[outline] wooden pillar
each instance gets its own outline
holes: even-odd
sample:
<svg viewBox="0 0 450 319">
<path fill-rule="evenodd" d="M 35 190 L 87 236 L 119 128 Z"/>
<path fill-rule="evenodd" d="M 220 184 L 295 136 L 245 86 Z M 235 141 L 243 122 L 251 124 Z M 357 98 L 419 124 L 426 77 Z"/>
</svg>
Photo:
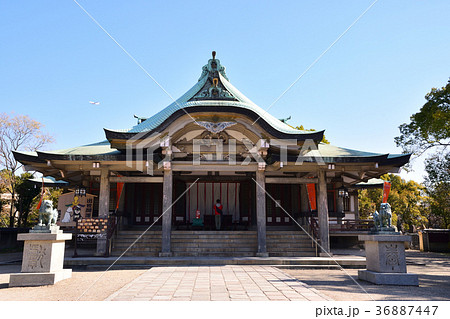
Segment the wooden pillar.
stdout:
<svg viewBox="0 0 450 319">
<path fill-rule="evenodd" d="M 171 238 L 172 216 L 172 204 L 173 182 L 173 175 L 169 161 L 169 165 L 165 165 L 164 169 L 163 188 L 163 201 L 162 214 L 163 212 L 162 221 L 162 250 L 159 255 L 161 257 L 168 257 L 172 256 L 171 247 Z"/>
<path fill-rule="evenodd" d="M 329 233 L 329 220 L 328 213 L 327 196 L 326 173 L 322 170 L 318 170 L 318 209 L 319 231 L 320 243 L 322 247 L 322 253 L 330 252 Z"/>
<path fill-rule="evenodd" d="M 306 218 L 305 216 L 310 212 L 309 205 L 309 199 L 308 197 L 306 184 L 300 184 L 300 201 L 301 199 L 300 205 L 301 217 L 302 221 L 302 225 L 305 225 L 306 223 Z"/>
<path fill-rule="evenodd" d="M 259 168 L 256 172 L 256 204 L 257 226 L 258 242 L 258 246 L 257 257 L 268 257 L 266 245 L 266 204 L 265 181 L 265 174 L 264 170 L 259 170 Z"/>
<path fill-rule="evenodd" d="M 337 222 L 338 224 L 342 224 L 342 219 L 344 211 L 344 197 L 337 195 L 336 202 L 336 212 L 338 213 Z"/>
<path fill-rule="evenodd" d="M 98 214 L 100 218 L 104 218 L 108 217 L 109 213 L 110 190 L 109 171 L 108 167 L 102 167 L 101 170 L 100 183 L 99 204 L 99 214 Z"/>
<path fill-rule="evenodd" d="M 360 219 L 359 206 L 358 190 L 353 197 L 354 197 L 354 207 L 355 219 Z"/>
<path fill-rule="evenodd" d="M 102 167 L 101 170 L 100 182 L 99 203 L 99 209 L 98 218 L 108 218 L 109 214 L 110 189 L 109 171 L 108 167 Z M 100 256 L 104 256 L 106 252 L 107 247 L 106 246 L 106 238 L 98 238 L 97 241 L 96 251 L 96 255 Z"/>
</svg>

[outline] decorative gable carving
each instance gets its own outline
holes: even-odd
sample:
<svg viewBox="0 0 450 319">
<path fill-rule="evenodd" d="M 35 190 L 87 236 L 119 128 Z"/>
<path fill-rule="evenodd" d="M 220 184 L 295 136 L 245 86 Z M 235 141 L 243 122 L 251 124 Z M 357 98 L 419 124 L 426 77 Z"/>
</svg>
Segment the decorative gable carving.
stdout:
<svg viewBox="0 0 450 319">
<path fill-rule="evenodd" d="M 217 133 L 221 132 L 227 128 L 237 124 L 236 122 L 220 122 L 216 123 L 204 121 L 196 121 L 195 123 L 203 127 L 207 130 L 212 133 Z"/>
<path fill-rule="evenodd" d="M 228 81 L 225 70 L 225 67 L 220 65 L 220 60 L 215 59 L 215 51 L 212 52 L 213 58 L 209 60 L 207 65 L 202 68 L 202 74 L 199 80 L 200 81 L 207 77 L 206 83 L 201 89 L 191 100 L 229 100 L 238 101 L 224 86 L 221 82 L 219 74 Z"/>
</svg>

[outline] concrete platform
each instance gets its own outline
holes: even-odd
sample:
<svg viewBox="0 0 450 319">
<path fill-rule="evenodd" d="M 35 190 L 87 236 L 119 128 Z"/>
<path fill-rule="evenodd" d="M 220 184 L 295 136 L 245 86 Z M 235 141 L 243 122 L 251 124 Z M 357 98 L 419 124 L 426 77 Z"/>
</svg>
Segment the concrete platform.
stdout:
<svg viewBox="0 0 450 319">
<path fill-rule="evenodd" d="M 339 267 L 337 263 L 344 268 L 356 268 L 360 269 L 366 267 L 366 258 L 355 256 L 350 257 L 342 256 L 333 256 L 333 259 L 326 257 L 269 257 L 265 258 L 257 257 L 167 257 L 122 257 L 116 263 L 117 257 L 106 257 L 108 258 L 94 257 L 64 258 L 64 267 L 85 266 L 99 266 L 101 265 L 108 266 L 114 263 L 116 267 L 137 266 L 211 266 L 236 265 L 254 265 L 277 266 L 292 266 L 310 268 L 330 268 Z"/>
<path fill-rule="evenodd" d="M 53 285 L 57 282 L 66 279 L 71 278 L 72 274 L 72 269 L 63 269 L 62 271 L 39 273 L 21 273 L 11 274 L 10 277 L 9 287 L 23 287 L 36 286 Z"/>
<path fill-rule="evenodd" d="M 358 279 L 364 280 L 379 285 L 386 285 L 409 286 L 419 286 L 419 280 L 417 274 L 400 273 L 381 273 L 368 270 L 358 270 Z"/>
</svg>

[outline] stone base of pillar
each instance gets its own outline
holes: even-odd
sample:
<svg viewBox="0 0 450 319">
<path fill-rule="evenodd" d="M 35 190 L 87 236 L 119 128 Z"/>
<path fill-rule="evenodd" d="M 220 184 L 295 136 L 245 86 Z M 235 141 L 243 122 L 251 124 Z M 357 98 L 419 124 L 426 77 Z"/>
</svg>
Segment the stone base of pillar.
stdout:
<svg viewBox="0 0 450 319">
<path fill-rule="evenodd" d="M 21 273 L 17 274 L 10 274 L 9 287 L 33 286 L 52 285 L 61 280 L 70 278 L 72 273 L 71 269 L 63 269 L 65 246 L 65 240 L 70 240 L 73 234 L 65 234 L 60 230 L 55 228 L 45 233 L 40 230 L 34 232 L 18 234 L 18 240 L 24 241 L 24 247 Z"/>
<path fill-rule="evenodd" d="M 320 252 L 319 255 L 319 257 L 331 257 L 334 255 L 330 252 Z"/>
<path fill-rule="evenodd" d="M 159 257 L 172 257 L 173 255 L 173 253 L 171 252 L 160 252 L 159 255 Z"/>
<path fill-rule="evenodd" d="M 29 273 L 19 273 L 10 275 L 9 287 L 22 287 L 35 286 L 52 285 L 59 281 L 66 279 L 71 278 L 72 274 L 72 269 L 64 269 L 55 272 Z"/>
<path fill-rule="evenodd" d="M 405 251 L 405 242 L 410 242 L 411 236 L 405 236 L 392 233 L 389 234 L 359 235 L 358 239 L 365 242 L 366 260 L 366 270 L 358 270 L 358 277 L 359 279 L 371 282 L 375 284 L 396 285 L 408 285 L 419 286 L 418 275 L 414 274 L 407 274 Z"/>
<path fill-rule="evenodd" d="M 358 279 L 363 280 L 379 285 L 391 285 L 414 286 L 419 286 L 418 274 L 398 273 L 382 273 L 366 270 L 358 270 Z"/>
<path fill-rule="evenodd" d="M 261 257 L 265 258 L 269 257 L 269 254 L 266 252 L 258 252 L 257 254 L 256 252 L 256 257 Z"/>
</svg>

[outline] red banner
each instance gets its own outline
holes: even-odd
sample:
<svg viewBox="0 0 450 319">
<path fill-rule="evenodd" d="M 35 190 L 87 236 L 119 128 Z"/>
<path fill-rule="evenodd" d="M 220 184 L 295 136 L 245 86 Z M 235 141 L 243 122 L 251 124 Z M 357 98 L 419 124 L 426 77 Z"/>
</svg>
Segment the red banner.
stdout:
<svg viewBox="0 0 450 319">
<path fill-rule="evenodd" d="M 387 203 L 387 200 L 390 192 L 391 184 L 390 182 L 384 182 L 383 188 L 383 192 L 382 203 Z"/>
<path fill-rule="evenodd" d="M 42 177 L 41 195 L 40 200 L 37 206 L 37 210 L 39 211 L 42 204 L 43 197 L 45 192 L 44 183 L 44 178 Z"/>
<path fill-rule="evenodd" d="M 117 197 L 116 206 L 116 211 L 118 210 L 121 196 L 124 185 L 124 183 L 117 183 L 117 191 L 116 196 L 117 194 L 116 199 Z"/>
<path fill-rule="evenodd" d="M 316 195 L 315 184 L 313 183 L 306 185 L 307 189 L 308 197 L 311 211 L 315 210 L 317 209 L 316 204 Z"/>
</svg>

